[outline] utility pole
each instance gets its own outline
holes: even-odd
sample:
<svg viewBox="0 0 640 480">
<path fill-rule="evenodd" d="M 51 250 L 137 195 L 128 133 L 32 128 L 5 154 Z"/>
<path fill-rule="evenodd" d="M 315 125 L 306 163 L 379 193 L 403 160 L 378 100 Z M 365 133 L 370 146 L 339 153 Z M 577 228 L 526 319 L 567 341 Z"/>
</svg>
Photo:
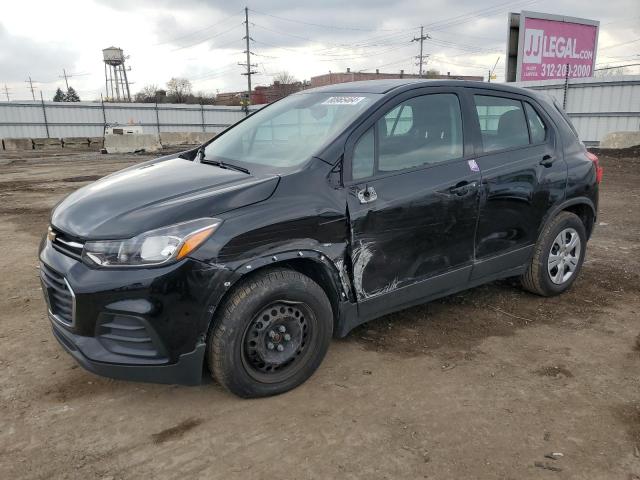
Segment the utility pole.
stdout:
<svg viewBox="0 0 640 480">
<path fill-rule="evenodd" d="M 4 84 L 4 90 L 6 97 L 8 103 L 10 100 L 9 94 L 9 90 L 6 84 Z"/>
<path fill-rule="evenodd" d="M 423 75 L 423 61 L 425 56 L 423 53 L 423 45 L 425 40 L 432 38 L 428 34 L 424 35 L 424 26 L 420 26 L 420 37 L 414 37 L 411 41 L 420 41 L 420 54 L 416 58 L 418 59 L 419 71 L 419 76 L 422 77 Z"/>
<path fill-rule="evenodd" d="M 491 80 L 498 63 L 501 57 L 498 57 L 492 69 L 489 70 L 488 77 L 488 83 L 491 83 Z"/>
<path fill-rule="evenodd" d="M 69 90 L 68 77 L 68 76 L 65 69 L 63 69 L 63 77 L 59 77 L 62 78 L 64 78 L 66 86 L 67 91 Z"/>
<path fill-rule="evenodd" d="M 247 97 L 246 101 L 247 111 L 248 113 L 248 107 L 250 103 L 252 87 L 251 82 L 251 75 L 259 72 L 253 71 L 251 67 L 258 67 L 254 64 L 251 64 L 251 60 L 250 41 L 253 40 L 250 36 L 249 30 L 248 11 L 248 7 L 245 7 L 245 36 L 242 38 L 246 40 L 246 50 L 242 53 L 246 53 L 246 64 L 239 63 L 240 66 L 246 66 L 246 73 L 241 74 L 247 76 Z"/>
<path fill-rule="evenodd" d="M 30 88 L 32 95 L 33 101 L 35 101 L 36 100 L 34 90 L 35 90 L 33 86 L 33 82 L 30 76 L 28 78 L 28 81 L 24 81 L 30 85 L 29 89 Z"/>
</svg>

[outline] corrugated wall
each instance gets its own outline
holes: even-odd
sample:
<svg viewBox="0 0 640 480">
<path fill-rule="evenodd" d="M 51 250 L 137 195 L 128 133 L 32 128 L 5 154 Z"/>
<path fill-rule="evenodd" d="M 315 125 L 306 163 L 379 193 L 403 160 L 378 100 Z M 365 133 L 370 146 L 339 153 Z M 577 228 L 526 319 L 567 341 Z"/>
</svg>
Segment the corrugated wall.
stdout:
<svg viewBox="0 0 640 480">
<path fill-rule="evenodd" d="M 44 110 L 41 102 L 0 102 L 0 138 L 30 138 L 47 137 L 44 115 L 46 113 L 49 137 L 103 136 L 104 124 L 133 124 L 142 125 L 144 133 L 202 131 L 217 133 L 244 117 L 244 112 L 238 107 L 160 104 L 156 108 L 155 104 L 109 103 L 102 104 L 89 102 L 69 103 L 44 102 Z M 567 111 L 584 142 L 591 145 L 598 144 L 607 133 L 618 131 L 640 131 L 640 76 L 614 76 L 606 78 L 570 79 L 566 93 Z M 565 93 L 564 80 L 550 80 L 531 82 L 519 82 L 514 85 L 543 91 L 555 97 L 562 105 Z"/>
<path fill-rule="evenodd" d="M 245 114 L 240 107 L 188 105 L 176 104 L 153 104 L 118 103 L 105 103 L 83 102 L 74 103 L 54 102 L 24 101 L 20 102 L 0 102 L 0 138 L 31 138 L 98 137 L 103 135 L 105 125 L 126 124 L 142 125 L 144 133 L 171 132 L 205 132 L 216 133 L 244 118 Z M 261 106 L 251 106 L 252 110 Z"/>
<path fill-rule="evenodd" d="M 589 145 L 597 145 L 607 133 L 619 131 L 640 131 L 640 76 L 610 76 L 612 77 L 577 79 L 569 79 L 566 91 L 566 111 L 578 131 L 581 139 Z M 547 80 L 549 81 L 518 82 L 513 85 L 542 91 L 556 98 L 562 106 L 565 93 L 565 80 Z"/>
</svg>

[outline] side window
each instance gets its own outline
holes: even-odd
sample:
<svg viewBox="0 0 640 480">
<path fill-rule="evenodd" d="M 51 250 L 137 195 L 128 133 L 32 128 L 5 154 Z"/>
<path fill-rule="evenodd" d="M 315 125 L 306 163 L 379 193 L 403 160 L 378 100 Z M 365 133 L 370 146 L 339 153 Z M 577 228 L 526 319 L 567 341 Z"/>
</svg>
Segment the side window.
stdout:
<svg viewBox="0 0 640 480">
<path fill-rule="evenodd" d="M 473 95 L 481 131 L 484 151 L 489 152 L 521 146 L 529 145 L 529 135 L 522 103 L 518 100 L 500 97 L 480 95 Z"/>
<path fill-rule="evenodd" d="M 369 177 L 373 175 L 374 171 L 375 139 L 373 126 L 359 139 L 354 149 L 352 164 L 352 175 L 353 179 L 359 179 Z"/>
<path fill-rule="evenodd" d="M 544 123 L 533 107 L 527 102 L 525 102 L 525 108 L 527 116 L 531 138 L 531 143 L 535 144 L 543 142 L 546 138 L 546 127 Z"/>
<path fill-rule="evenodd" d="M 463 157 L 462 117 L 458 97 L 453 94 L 429 94 L 409 99 L 396 107 L 377 122 L 378 136 L 378 171 L 383 172 L 396 171 L 428 164 L 433 164 Z"/>
</svg>

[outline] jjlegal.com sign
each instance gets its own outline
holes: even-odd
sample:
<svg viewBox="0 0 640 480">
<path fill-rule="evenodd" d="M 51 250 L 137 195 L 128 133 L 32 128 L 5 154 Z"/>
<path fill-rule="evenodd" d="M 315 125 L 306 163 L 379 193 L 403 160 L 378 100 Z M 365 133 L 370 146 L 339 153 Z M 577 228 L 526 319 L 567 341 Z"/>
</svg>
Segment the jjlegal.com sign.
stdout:
<svg viewBox="0 0 640 480">
<path fill-rule="evenodd" d="M 569 77 L 589 77 L 593 75 L 597 38 L 597 26 L 569 22 L 526 17 L 524 21 L 524 32 L 521 56 L 520 80 L 538 80 L 564 78 L 567 74 L 567 68 Z"/>
</svg>

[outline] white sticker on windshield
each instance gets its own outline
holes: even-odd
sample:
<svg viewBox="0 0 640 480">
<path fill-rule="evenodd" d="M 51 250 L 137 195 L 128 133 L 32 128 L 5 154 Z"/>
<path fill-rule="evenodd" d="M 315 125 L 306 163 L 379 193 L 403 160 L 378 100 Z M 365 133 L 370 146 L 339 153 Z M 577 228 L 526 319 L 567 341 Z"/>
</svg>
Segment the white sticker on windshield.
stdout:
<svg viewBox="0 0 640 480">
<path fill-rule="evenodd" d="M 356 105 L 367 97 L 345 96 L 336 96 L 334 97 L 330 97 L 321 104 L 325 105 Z"/>
</svg>

